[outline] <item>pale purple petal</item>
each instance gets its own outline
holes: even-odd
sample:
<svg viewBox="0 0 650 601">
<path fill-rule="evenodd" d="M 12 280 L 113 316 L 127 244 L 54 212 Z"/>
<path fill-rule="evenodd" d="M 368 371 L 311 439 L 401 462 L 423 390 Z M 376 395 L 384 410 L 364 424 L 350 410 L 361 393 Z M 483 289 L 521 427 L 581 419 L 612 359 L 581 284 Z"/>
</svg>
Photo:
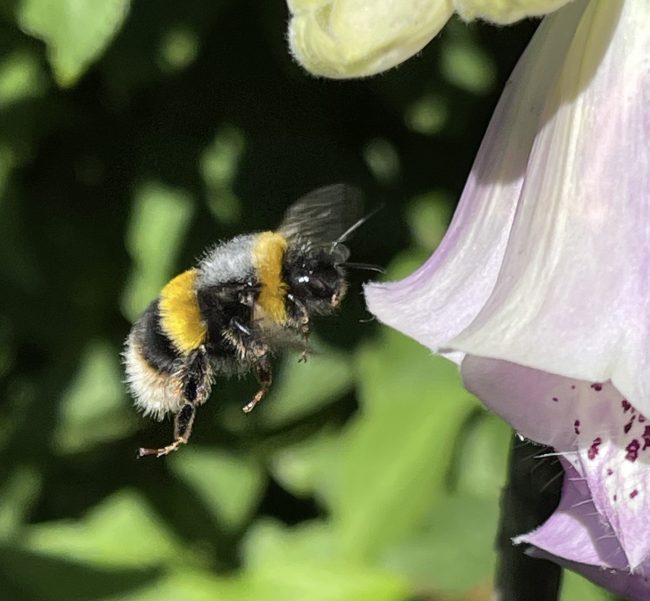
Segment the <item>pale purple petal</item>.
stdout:
<svg viewBox="0 0 650 601">
<path fill-rule="evenodd" d="M 495 412 L 511 423 L 522 435 L 542 443 L 551 445 L 569 461 L 585 481 L 596 509 L 611 527 L 624 551 L 628 563 L 634 570 L 650 557 L 650 468 L 650 423 L 610 383 L 587 382 L 547 373 L 504 361 L 467 356 L 461 365 L 465 386 Z"/>
<path fill-rule="evenodd" d="M 368 307 L 382 321 L 411 336 L 436 352 L 474 320 L 492 292 L 500 269 L 523 184 L 527 161 L 538 129 L 546 90 L 551 86 L 555 73 L 550 66 L 560 62 L 574 34 L 584 3 L 577 2 L 566 9 L 546 19 L 521 59 L 507 85 L 491 122 L 470 175 L 452 223 L 438 250 L 423 267 L 400 283 L 367 285 L 365 290 Z"/>
<path fill-rule="evenodd" d="M 419 271 L 399 284 L 367 287 L 369 308 L 383 321 L 398 328 L 433 349 L 503 359 L 584 380 L 610 380 L 642 410 L 650 413 L 650 278 L 650 64 L 650 4 L 645 0 L 594 0 L 588 3 L 574 2 L 547 18 L 515 73 L 512 84 L 506 90 L 472 172 L 452 227 L 437 253 Z"/>
</svg>

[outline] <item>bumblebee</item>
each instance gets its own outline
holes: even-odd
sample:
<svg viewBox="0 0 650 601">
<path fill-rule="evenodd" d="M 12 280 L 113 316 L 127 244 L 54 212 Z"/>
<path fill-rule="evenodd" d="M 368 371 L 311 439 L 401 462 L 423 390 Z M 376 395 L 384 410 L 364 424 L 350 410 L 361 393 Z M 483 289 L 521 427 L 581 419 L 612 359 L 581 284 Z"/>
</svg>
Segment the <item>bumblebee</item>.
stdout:
<svg viewBox="0 0 650 601">
<path fill-rule="evenodd" d="M 172 279 L 133 326 L 125 344 L 124 359 L 127 383 L 138 410 L 159 420 L 170 414 L 174 415 L 174 441 L 161 448 L 139 448 L 138 457 L 167 455 L 189 441 L 197 409 L 209 398 L 215 377 L 254 372 L 259 384 L 257 392 L 242 410 L 248 414 L 264 398 L 272 383 L 272 357 L 280 349 L 291 347 L 302 349 L 302 361 L 307 359 L 312 316 L 333 314 L 345 295 L 347 288 L 345 271 L 350 253 L 344 242 L 362 222 L 360 193 L 343 183 L 314 190 L 289 207 L 278 230 L 241 235 L 217 244 L 206 252 L 197 265 Z"/>
</svg>

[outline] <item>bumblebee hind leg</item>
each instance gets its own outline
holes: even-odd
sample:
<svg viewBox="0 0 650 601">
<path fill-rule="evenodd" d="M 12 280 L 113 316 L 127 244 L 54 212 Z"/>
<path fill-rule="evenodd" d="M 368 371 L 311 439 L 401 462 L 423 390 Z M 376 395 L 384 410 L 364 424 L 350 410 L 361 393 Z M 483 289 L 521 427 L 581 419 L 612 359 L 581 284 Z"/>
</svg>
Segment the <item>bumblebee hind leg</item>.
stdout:
<svg viewBox="0 0 650 601">
<path fill-rule="evenodd" d="M 174 441 L 165 447 L 157 448 L 139 448 L 137 454 L 138 458 L 153 455 L 160 457 L 175 451 L 188 442 L 191 435 L 197 407 L 205 402 L 210 394 L 211 386 L 211 377 L 209 361 L 205 347 L 201 346 L 190 354 L 181 377 L 184 403 L 176 414 L 174 424 Z"/>
<path fill-rule="evenodd" d="M 151 455 L 155 455 L 159 457 L 166 455 L 176 450 L 189 441 L 196 412 L 196 407 L 187 401 L 176 415 L 174 429 L 174 442 L 164 447 L 158 448 L 142 448 L 138 449 L 138 458 Z"/>
</svg>

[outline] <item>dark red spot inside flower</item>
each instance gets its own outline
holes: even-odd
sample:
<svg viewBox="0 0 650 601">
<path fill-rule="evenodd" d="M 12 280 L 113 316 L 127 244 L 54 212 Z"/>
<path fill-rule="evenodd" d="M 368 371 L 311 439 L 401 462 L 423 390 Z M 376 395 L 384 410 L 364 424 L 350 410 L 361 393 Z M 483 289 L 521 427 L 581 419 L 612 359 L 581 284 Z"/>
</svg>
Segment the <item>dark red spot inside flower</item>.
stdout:
<svg viewBox="0 0 650 601">
<path fill-rule="evenodd" d="M 591 383 L 591 388 L 596 391 L 598 391 L 598 392 L 602 390 L 602 384 L 600 383 L 593 383 L 592 385 Z"/>
<path fill-rule="evenodd" d="M 587 455 L 590 460 L 593 460 L 598 454 L 598 448 L 602 442 L 601 438 L 599 437 L 598 437 L 593 440 L 591 445 L 588 451 Z"/>
<path fill-rule="evenodd" d="M 636 489 L 634 489 L 630 494 L 630 499 L 631 499 L 635 498 L 638 494 L 638 490 Z"/>
<path fill-rule="evenodd" d="M 631 404 L 625 399 L 624 398 L 621 402 L 621 405 L 624 411 L 625 412 L 626 412 L 631 409 Z"/>
<path fill-rule="evenodd" d="M 644 444 L 642 450 L 644 450 L 650 446 L 650 426 L 645 426 L 642 436 Z"/>
<path fill-rule="evenodd" d="M 624 425 L 624 433 L 627 434 L 628 434 L 631 429 L 636 417 L 634 414 L 628 423 Z"/>
<path fill-rule="evenodd" d="M 571 389 L 574 389 L 575 391 L 576 386 L 575 385 L 571 385 Z"/>
<path fill-rule="evenodd" d="M 617 500 L 617 494 L 614 494 L 613 497 L 613 501 L 616 502 Z"/>
<path fill-rule="evenodd" d="M 557 402 L 560 400 L 556 397 L 552 397 L 552 401 Z"/>
<path fill-rule="evenodd" d="M 576 419 L 574 422 L 574 433 L 577 434 L 575 435 L 580 434 L 580 420 Z"/>
<path fill-rule="evenodd" d="M 640 414 L 639 413 L 638 420 L 641 424 L 642 423 L 646 421 L 646 419 L 644 415 Z"/>
<path fill-rule="evenodd" d="M 610 468 L 608 468 L 606 472 L 607 477 L 608 476 L 611 476 L 613 474 L 613 470 Z"/>
<path fill-rule="evenodd" d="M 633 462 L 638 458 L 638 453 L 640 448 L 640 444 L 637 439 L 633 439 L 626 447 L 626 459 Z"/>
</svg>

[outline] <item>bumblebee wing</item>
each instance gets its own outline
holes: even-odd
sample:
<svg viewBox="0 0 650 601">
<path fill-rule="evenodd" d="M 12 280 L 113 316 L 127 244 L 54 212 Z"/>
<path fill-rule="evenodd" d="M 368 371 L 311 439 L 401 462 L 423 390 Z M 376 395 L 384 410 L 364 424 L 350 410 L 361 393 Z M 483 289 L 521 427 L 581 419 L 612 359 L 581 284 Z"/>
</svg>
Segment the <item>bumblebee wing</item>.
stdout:
<svg viewBox="0 0 650 601">
<path fill-rule="evenodd" d="M 362 196 L 359 189 L 344 184 L 336 184 L 317 189 L 298 199 L 286 212 L 278 231 L 288 239 L 297 238 L 304 239 L 317 246 L 325 246 L 337 242 L 343 242 L 346 234 L 361 219 L 362 211 Z"/>
</svg>

